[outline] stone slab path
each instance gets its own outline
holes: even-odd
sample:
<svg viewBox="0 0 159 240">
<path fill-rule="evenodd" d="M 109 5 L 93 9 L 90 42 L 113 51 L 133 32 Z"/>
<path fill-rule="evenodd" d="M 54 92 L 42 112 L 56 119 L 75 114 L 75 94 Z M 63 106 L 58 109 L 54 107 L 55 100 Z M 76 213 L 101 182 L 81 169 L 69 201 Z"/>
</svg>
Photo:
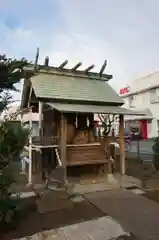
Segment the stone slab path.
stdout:
<svg viewBox="0 0 159 240">
<path fill-rule="evenodd" d="M 102 217 L 98 219 L 75 224 L 59 228 L 54 230 L 46 231 L 32 235 L 32 236 L 22 238 L 19 240 L 71 240 L 108 240 L 115 239 L 121 235 L 125 235 L 129 236 L 129 233 L 126 233 L 122 228 L 119 223 L 115 221 L 111 218 L 107 216 L 106 217 Z"/>
<path fill-rule="evenodd" d="M 49 230 L 45 231 L 44 224 L 45 220 L 48 220 L 48 213 L 45 219 L 43 214 L 41 220 L 38 217 L 37 222 L 44 221 L 42 225 L 40 225 L 44 227 L 31 233 L 29 237 L 19 238 L 17 239 L 25 240 L 29 239 L 36 240 L 52 240 L 50 239 L 59 240 L 66 240 L 70 239 L 85 240 L 109 240 L 124 239 L 146 240 L 150 239 L 155 240 L 159 240 L 159 229 L 158 225 L 159 221 L 159 204 L 152 201 L 148 199 L 129 190 L 118 189 L 89 193 L 84 194 L 84 201 L 77 204 L 76 208 L 71 209 L 66 211 L 65 214 L 61 213 L 61 216 L 57 212 L 57 217 L 55 212 L 50 213 L 50 217 L 49 222 L 51 223 Z M 125 234 L 129 235 L 129 233 L 133 233 L 135 236 L 135 238 L 116 238 L 121 235 Z M 58 218 L 62 222 L 63 217 L 65 220 L 62 225 L 58 226 L 57 225 Z M 68 221 L 72 214 L 73 220 L 76 214 L 76 221 Z M 88 216 L 84 220 L 84 216 Z M 52 224 L 54 220 L 56 224 Z M 94 214 L 90 214 L 94 212 Z"/>
<path fill-rule="evenodd" d="M 85 196 L 88 200 L 90 202 L 101 210 L 105 214 L 110 216 L 118 221 L 123 226 L 126 231 L 134 233 L 138 238 L 136 239 L 143 240 L 149 240 L 147 239 L 155 240 L 159 240 L 159 225 L 158 227 L 159 219 L 159 204 L 148 199 L 140 195 L 138 195 L 128 190 L 119 190 L 114 190 L 106 191 L 102 192 L 98 192 L 98 194 L 93 193 L 85 194 Z"/>
</svg>

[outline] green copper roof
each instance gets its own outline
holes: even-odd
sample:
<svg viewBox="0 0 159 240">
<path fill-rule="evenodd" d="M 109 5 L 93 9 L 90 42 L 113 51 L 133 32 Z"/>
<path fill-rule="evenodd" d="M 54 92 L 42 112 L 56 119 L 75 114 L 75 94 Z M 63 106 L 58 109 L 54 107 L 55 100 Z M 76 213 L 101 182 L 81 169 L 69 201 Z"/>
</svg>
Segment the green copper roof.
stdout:
<svg viewBox="0 0 159 240">
<path fill-rule="evenodd" d="M 36 97 L 41 98 L 56 100 L 73 100 L 82 101 L 110 103 L 116 103 L 117 105 L 121 105 L 124 103 L 122 99 L 120 97 L 112 88 L 107 82 L 94 79 L 78 77 L 60 75 L 50 74 L 40 74 L 31 78 L 32 85 L 35 93 Z"/>
</svg>

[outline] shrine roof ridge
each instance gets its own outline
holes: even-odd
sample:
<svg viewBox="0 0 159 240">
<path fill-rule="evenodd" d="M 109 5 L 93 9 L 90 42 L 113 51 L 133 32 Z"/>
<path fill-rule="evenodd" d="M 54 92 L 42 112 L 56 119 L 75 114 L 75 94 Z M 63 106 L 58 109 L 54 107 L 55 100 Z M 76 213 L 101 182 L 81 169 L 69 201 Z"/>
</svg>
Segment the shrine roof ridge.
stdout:
<svg viewBox="0 0 159 240">
<path fill-rule="evenodd" d="M 87 69 L 82 70 L 78 70 L 78 69 L 82 64 L 82 62 L 78 62 L 74 67 L 70 68 L 65 68 L 65 67 L 68 62 L 66 59 L 63 63 L 61 63 L 59 67 L 49 66 L 47 58 L 46 57 L 45 62 L 43 65 L 37 64 L 31 64 L 27 65 L 24 69 L 25 73 L 30 76 L 36 75 L 40 73 L 45 74 L 60 75 L 68 77 L 76 77 L 92 79 L 104 81 L 108 81 L 114 77 L 110 74 L 105 74 L 103 73 L 106 67 L 107 63 L 107 61 L 105 61 L 101 68 L 99 72 L 94 72 L 90 71 L 96 66 L 93 64 L 91 65 L 86 68 Z"/>
</svg>

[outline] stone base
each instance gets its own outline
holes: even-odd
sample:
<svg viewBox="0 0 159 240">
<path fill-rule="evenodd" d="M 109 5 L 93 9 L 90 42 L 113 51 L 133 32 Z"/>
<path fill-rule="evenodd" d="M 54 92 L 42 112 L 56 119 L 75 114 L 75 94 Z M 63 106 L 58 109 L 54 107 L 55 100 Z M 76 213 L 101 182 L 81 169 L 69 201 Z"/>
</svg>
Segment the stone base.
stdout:
<svg viewBox="0 0 159 240">
<path fill-rule="evenodd" d="M 113 185 L 114 185 L 118 186 L 119 184 L 119 183 L 116 178 L 115 178 L 113 174 L 109 174 L 107 175 L 108 183 L 109 183 Z"/>
</svg>

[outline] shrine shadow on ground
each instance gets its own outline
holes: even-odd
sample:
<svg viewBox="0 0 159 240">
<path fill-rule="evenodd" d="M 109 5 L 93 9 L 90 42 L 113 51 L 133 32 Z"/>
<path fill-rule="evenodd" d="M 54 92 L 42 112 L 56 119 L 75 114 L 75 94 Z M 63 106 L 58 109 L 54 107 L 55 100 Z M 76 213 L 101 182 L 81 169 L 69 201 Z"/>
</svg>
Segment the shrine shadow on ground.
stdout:
<svg viewBox="0 0 159 240">
<path fill-rule="evenodd" d="M 32 211 L 28 212 L 25 218 L 23 218 L 20 224 L 18 224 L 17 228 L 11 231 L 5 235 L 0 235 L 0 239 L 18 239 L 22 237 L 29 236 L 42 231 L 54 229 L 64 226 L 81 222 L 87 221 L 93 219 L 97 219 L 103 216 L 105 216 L 104 215 L 101 210 L 100 210 L 87 201 L 85 200 L 79 203 L 75 203 L 73 208 L 62 210 L 44 213 L 45 214 L 41 214 L 36 211 Z"/>
</svg>

